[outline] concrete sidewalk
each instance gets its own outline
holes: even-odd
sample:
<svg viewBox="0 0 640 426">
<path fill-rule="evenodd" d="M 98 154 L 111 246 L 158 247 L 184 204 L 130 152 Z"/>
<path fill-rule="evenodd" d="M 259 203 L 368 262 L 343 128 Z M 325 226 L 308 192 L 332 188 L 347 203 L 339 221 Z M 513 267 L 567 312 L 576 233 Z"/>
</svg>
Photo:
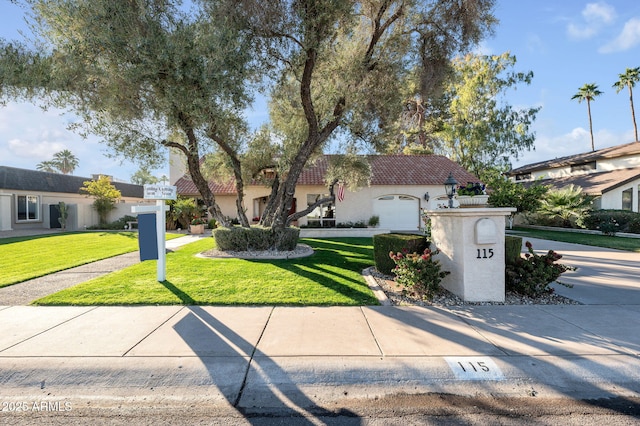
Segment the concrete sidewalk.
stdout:
<svg viewBox="0 0 640 426">
<path fill-rule="evenodd" d="M 413 394 L 435 392 L 465 395 L 590 398 L 640 397 L 640 312 L 637 293 L 640 274 L 640 255 L 539 240 L 531 240 L 537 250 L 553 249 L 564 255 L 563 263 L 578 264 L 579 270 L 566 274 L 565 281 L 576 285 L 565 294 L 585 305 L 421 307 L 217 307 L 195 306 L 95 307 L 50 307 L 0 306 L 0 391 L 4 400 L 22 401 L 51 400 L 75 405 L 108 403 L 137 404 L 213 404 L 246 413 L 268 410 L 299 412 L 315 412 L 349 398 L 373 398 L 402 393 Z"/>
</svg>

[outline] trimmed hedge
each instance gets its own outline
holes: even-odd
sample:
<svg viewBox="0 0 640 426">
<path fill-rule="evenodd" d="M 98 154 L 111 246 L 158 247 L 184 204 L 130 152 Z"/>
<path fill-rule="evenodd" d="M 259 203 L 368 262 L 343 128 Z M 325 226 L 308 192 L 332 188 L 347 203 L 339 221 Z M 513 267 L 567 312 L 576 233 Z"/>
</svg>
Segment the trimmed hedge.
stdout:
<svg viewBox="0 0 640 426">
<path fill-rule="evenodd" d="M 513 264 L 521 257 L 522 245 L 522 237 L 507 235 L 505 237 L 505 260 L 506 264 Z"/>
<path fill-rule="evenodd" d="M 600 230 L 604 234 L 613 235 L 618 232 L 640 233 L 640 213 L 624 210 L 594 210 L 589 213 L 582 222 L 587 229 L 594 230 Z"/>
<path fill-rule="evenodd" d="M 378 234 L 373 236 L 374 258 L 376 269 L 381 273 L 391 275 L 396 263 L 390 258 L 389 253 L 391 252 L 395 253 L 405 251 L 409 253 L 417 252 L 418 253 L 423 253 L 425 249 L 429 247 L 430 244 L 424 235 L 406 234 L 396 234 L 391 233 L 387 234 Z"/>
<path fill-rule="evenodd" d="M 235 226 L 230 228 L 217 228 L 212 232 L 218 249 L 224 251 L 261 251 L 268 250 L 289 251 L 295 249 L 299 238 L 299 228 L 286 228 L 279 232 L 275 232 L 270 228 L 259 226 L 253 226 L 249 228 Z"/>
</svg>

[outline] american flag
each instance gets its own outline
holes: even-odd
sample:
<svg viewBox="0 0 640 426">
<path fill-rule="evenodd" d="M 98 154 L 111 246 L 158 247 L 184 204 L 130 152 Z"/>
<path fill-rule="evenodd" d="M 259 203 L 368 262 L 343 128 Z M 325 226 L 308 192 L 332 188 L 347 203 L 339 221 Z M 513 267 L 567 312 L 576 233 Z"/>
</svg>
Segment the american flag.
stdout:
<svg viewBox="0 0 640 426">
<path fill-rule="evenodd" d="M 338 184 L 338 188 L 337 197 L 338 201 L 342 202 L 344 199 L 344 184 L 343 182 L 339 182 Z"/>
</svg>

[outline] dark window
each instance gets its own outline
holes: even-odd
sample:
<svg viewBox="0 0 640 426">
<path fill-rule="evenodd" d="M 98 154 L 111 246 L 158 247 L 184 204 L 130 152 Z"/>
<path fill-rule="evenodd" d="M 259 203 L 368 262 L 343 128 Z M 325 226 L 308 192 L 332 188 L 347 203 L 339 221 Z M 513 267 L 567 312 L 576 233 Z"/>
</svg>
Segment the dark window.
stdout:
<svg viewBox="0 0 640 426">
<path fill-rule="evenodd" d="M 634 189 L 630 188 L 628 189 L 623 191 L 622 194 L 622 210 L 627 210 L 631 211 L 632 210 L 633 200 L 633 190 Z"/>
<path fill-rule="evenodd" d="M 592 162 L 588 162 L 579 164 L 571 165 L 571 172 L 587 171 L 591 171 L 596 170 L 596 163 L 597 162 L 593 161 Z"/>
<path fill-rule="evenodd" d="M 39 197 L 34 195 L 17 195 L 17 221 L 36 221 L 40 220 L 39 213 Z"/>
<path fill-rule="evenodd" d="M 516 177 L 516 181 L 524 180 L 528 180 L 531 179 L 531 173 L 525 173 L 521 174 L 517 174 Z"/>
</svg>

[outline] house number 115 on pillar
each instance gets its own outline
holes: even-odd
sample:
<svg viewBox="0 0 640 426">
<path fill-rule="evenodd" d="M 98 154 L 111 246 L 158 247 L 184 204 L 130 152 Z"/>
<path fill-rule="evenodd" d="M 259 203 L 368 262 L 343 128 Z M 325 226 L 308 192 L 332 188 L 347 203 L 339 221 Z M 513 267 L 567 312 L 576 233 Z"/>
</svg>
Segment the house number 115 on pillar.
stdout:
<svg viewBox="0 0 640 426">
<path fill-rule="evenodd" d="M 476 258 L 479 259 L 491 259 L 494 255 L 494 251 L 492 248 L 486 249 L 488 248 L 477 248 L 477 254 Z"/>
</svg>

